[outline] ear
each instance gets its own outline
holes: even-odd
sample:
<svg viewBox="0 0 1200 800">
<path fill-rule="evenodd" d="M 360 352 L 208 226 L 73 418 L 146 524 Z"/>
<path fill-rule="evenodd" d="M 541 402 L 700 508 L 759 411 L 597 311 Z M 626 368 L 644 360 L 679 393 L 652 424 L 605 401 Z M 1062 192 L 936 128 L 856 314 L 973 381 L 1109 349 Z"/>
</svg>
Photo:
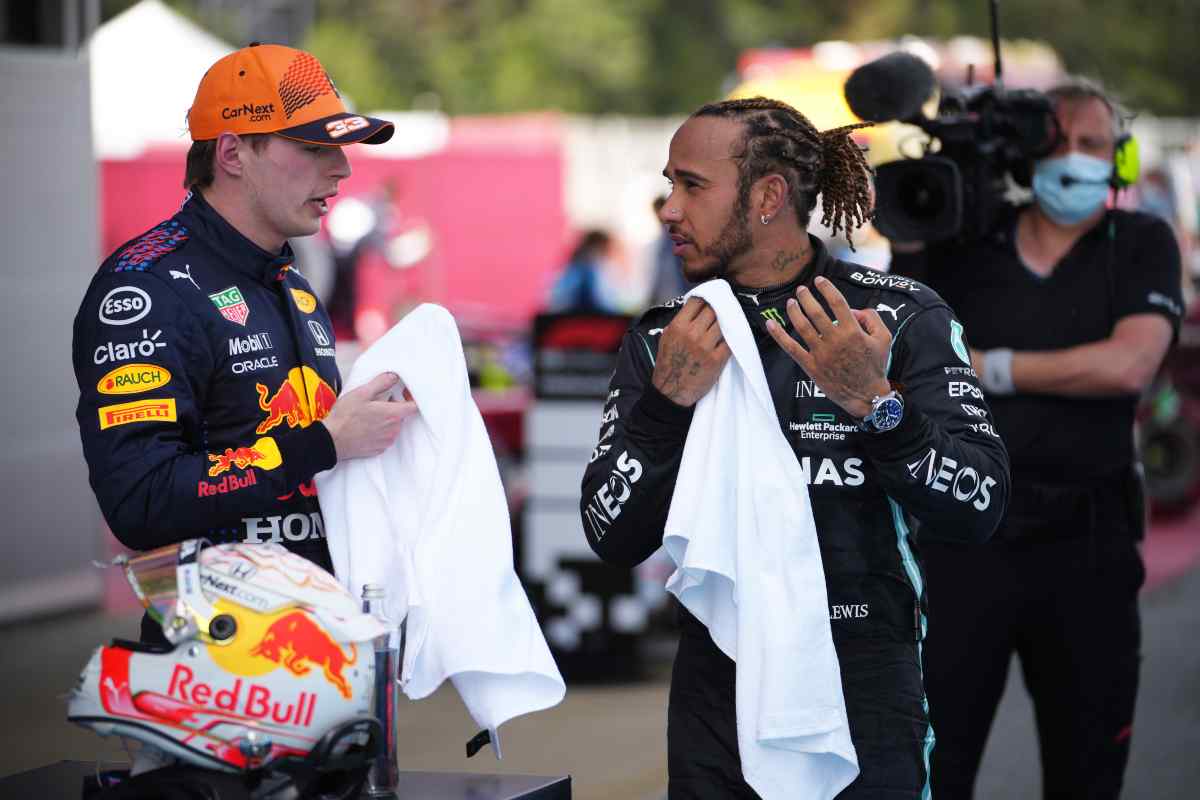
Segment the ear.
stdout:
<svg viewBox="0 0 1200 800">
<path fill-rule="evenodd" d="M 241 177 L 244 171 L 243 152 L 249 148 L 248 142 L 243 141 L 238 135 L 226 131 L 217 138 L 214 159 L 214 172 L 220 172 L 237 177 Z"/>
<path fill-rule="evenodd" d="M 768 219 L 774 219 L 789 206 L 789 189 L 786 179 L 778 173 L 771 173 L 764 176 L 757 181 L 752 198 L 751 208 L 755 211 L 755 216 L 762 216 Z"/>
</svg>

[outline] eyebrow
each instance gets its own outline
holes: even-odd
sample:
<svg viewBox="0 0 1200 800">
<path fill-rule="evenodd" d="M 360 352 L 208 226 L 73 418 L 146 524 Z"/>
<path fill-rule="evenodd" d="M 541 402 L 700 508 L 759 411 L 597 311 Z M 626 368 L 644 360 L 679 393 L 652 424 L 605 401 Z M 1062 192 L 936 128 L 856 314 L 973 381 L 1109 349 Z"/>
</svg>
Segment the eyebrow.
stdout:
<svg viewBox="0 0 1200 800">
<path fill-rule="evenodd" d="M 694 181 L 704 183 L 710 183 L 709 179 L 708 179 L 703 176 L 688 170 L 684 170 L 680 169 L 675 172 L 676 178 L 689 178 Z M 665 167 L 662 172 L 663 176 L 669 180 L 674 180 Z"/>
</svg>

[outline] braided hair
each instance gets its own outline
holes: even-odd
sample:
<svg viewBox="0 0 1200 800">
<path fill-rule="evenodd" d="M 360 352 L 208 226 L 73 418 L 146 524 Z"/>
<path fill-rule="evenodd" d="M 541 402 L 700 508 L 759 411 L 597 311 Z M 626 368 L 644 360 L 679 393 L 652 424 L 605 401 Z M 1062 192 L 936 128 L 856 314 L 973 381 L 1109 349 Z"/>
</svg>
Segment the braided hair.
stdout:
<svg viewBox="0 0 1200 800">
<path fill-rule="evenodd" d="M 780 173 L 787 182 L 791 203 L 801 224 L 808 226 L 819 193 L 824 197 L 822 224 L 831 228 L 834 235 L 843 230 L 852 249 L 851 230 L 861 226 L 871 218 L 869 178 L 870 170 L 862 151 L 849 135 L 854 130 L 868 126 L 872 123 L 858 123 L 819 132 L 805 116 L 788 104 L 762 97 L 708 103 L 693 113 L 692 117 L 719 117 L 742 122 L 745 130 L 741 154 L 737 156 L 739 175 L 739 203 L 748 206 L 750 188 L 756 180 L 770 173 Z"/>
</svg>

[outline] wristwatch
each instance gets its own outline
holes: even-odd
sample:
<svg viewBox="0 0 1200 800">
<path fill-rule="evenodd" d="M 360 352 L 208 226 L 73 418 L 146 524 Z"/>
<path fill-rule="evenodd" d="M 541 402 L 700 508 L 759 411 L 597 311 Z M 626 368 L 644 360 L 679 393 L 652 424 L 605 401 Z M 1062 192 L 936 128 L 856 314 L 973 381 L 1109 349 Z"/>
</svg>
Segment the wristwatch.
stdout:
<svg viewBox="0 0 1200 800">
<path fill-rule="evenodd" d="M 859 429 L 864 432 L 871 433 L 879 433 L 892 430 L 900 423 L 903 417 L 904 405 L 903 398 L 895 389 L 884 395 L 874 397 L 871 402 L 871 411 L 859 422 Z"/>
</svg>

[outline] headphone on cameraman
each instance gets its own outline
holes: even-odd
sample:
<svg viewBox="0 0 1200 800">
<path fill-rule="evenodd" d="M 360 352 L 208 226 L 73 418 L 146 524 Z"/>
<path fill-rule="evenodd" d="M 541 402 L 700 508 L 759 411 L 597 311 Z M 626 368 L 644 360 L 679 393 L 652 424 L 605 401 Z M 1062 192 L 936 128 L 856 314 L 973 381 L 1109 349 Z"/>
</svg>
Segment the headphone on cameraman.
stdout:
<svg viewBox="0 0 1200 800">
<path fill-rule="evenodd" d="M 1077 78 L 1065 85 L 1049 90 L 1048 95 L 1057 100 L 1067 99 L 1094 98 L 1103 103 L 1113 119 L 1116 130 L 1113 159 L 1113 171 L 1110 183 L 1112 188 L 1119 191 L 1136 183 L 1140 175 L 1140 158 L 1138 142 L 1128 129 L 1125 115 L 1114 100 L 1110 98 L 1101 85 L 1086 78 Z"/>
<path fill-rule="evenodd" d="M 1114 165 L 1111 184 L 1114 189 L 1120 190 L 1128 187 L 1136 183 L 1140 175 L 1140 153 L 1137 140 L 1132 134 L 1124 129 L 1125 124 L 1122 120 L 1122 131 L 1115 140 L 1113 161 Z"/>
<path fill-rule="evenodd" d="M 1110 182 L 1112 188 L 1119 191 L 1136 183 L 1140 176 L 1140 152 L 1137 140 L 1128 128 L 1126 116 L 1114 101 L 1098 86 L 1085 85 L 1084 91 L 1102 102 L 1107 108 L 1118 130 L 1114 143 L 1113 172 Z"/>
</svg>

